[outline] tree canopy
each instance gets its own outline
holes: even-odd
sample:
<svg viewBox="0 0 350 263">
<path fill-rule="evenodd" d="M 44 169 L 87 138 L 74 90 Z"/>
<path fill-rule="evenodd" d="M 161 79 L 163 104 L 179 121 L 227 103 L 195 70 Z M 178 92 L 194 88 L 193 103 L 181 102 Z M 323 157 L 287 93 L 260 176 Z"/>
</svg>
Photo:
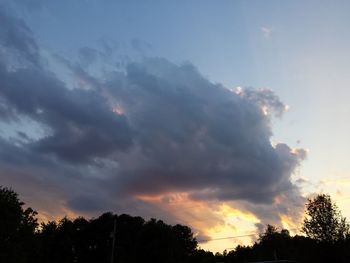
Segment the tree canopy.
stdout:
<svg viewBox="0 0 350 263">
<path fill-rule="evenodd" d="M 307 216 L 304 220 L 302 230 L 307 236 L 315 240 L 325 242 L 335 242 L 339 240 L 344 240 L 350 233 L 349 229 L 349 225 L 346 221 L 346 218 L 342 217 L 341 213 L 335 203 L 333 203 L 330 196 L 326 194 L 321 194 L 312 199 L 309 199 L 306 205 L 306 214 Z"/>
<path fill-rule="evenodd" d="M 38 226 L 36 216 L 36 212 L 30 208 L 23 209 L 24 203 L 20 201 L 16 192 L 8 188 L 0 186 L 0 262 L 22 262 L 24 258 L 35 253 L 35 249 L 33 240 L 35 231 Z M 27 260 L 23 262 L 30 262 Z"/>
<path fill-rule="evenodd" d="M 231 263 L 279 260 L 291 260 L 295 262 L 340 262 L 344 263 L 349 261 L 350 255 L 350 244 L 349 227 L 337 208 L 328 195 L 320 195 L 306 203 L 307 217 L 304 222 L 305 231 L 309 236 L 291 236 L 288 230 L 267 225 L 265 232 L 261 234 L 254 244 L 246 246 L 239 245 L 235 249 L 221 253 L 213 253 L 199 248 L 191 229 L 183 225 L 170 225 L 160 220 L 154 219 L 146 220 L 138 216 L 132 216 L 125 214 L 118 215 L 110 212 L 104 213 L 97 218 L 87 219 L 81 217 L 70 219 L 65 217 L 57 221 L 42 222 L 38 227 L 35 211 L 30 208 L 24 208 L 24 203 L 19 200 L 17 193 L 8 188 L 0 187 L 0 263 L 11 263 L 96 263 L 111 263 L 111 252 L 114 251 L 114 262 L 123 263 L 143 262 L 192 263 L 211 263 L 220 262 Z M 111 233 L 116 233 L 114 243 Z M 321 235 L 318 231 L 323 231 Z"/>
</svg>

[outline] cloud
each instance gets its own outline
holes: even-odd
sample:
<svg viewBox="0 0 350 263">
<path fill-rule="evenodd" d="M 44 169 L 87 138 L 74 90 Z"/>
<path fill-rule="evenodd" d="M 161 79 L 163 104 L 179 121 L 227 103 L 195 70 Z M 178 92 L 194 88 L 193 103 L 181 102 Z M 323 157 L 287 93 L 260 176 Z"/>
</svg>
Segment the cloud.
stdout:
<svg viewBox="0 0 350 263">
<path fill-rule="evenodd" d="M 269 39 L 270 39 L 273 31 L 273 28 L 264 26 L 263 25 L 260 29 L 264 37 L 264 38 Z"/>
<path fill-rule="evenodd" d="M 121 156 L 120 173 L 126 175 L 123 187 L 137 193 L 155 193 L 171 191 L 190 191 L 193 198 L 227 200 L 243 199 L 258 202 L 269 202 L 274 196 L 277 189 L 285 190 L 291 188 L 290 177 L 291 173 L 304 156 L 293 152 L 286 144 L 279 144 L 274 148 L 270 142 L 271 131 L 269 115 L 262 111 L 262 106 L 280 114 L 284 106 L 272 92 L 248 90 L 237 94 L 219 85 L 213 84 L 201 76 L 192 65 L 175 65 L 163 59 L 151 59 L 140 63 L 129 65 L 126 78 L 119 75 L 107 84 L 111 95 L 118 100 L 134 128 L 138 133 L 134 139 L 136 147 L 131 153 Z M 122 82 L 124 87 L 119 88 Z"/>
<path fill-rule="evenodd" d="M 13 124 L 24 118 L 31 120 L 45 130 L 45 135 L 29 140 L 30 131 L 22 130 L 17 133 L 21 140 L 2 138 L 1 143 L 5 146 L 0 148 L 0 167 L 14 175 L 12 183 L 19 186 L 26 180 L 37 178 L 26 194 L 35 196 L 34 188 L 42 189 L 43 184 L 55 188 L 55 195 L 59 196 L 61 205 L 71 210 L 89 214 L 111 209 L 135 214 L 176 218 L 176 210 L 169 215 L 169 210 L 164 208 L 166 197 L 178 193 L 185 193 L 188 201 L 204 203 L 242 202 L 245 211 L 255 213 L 263 223 L 269 220 L 279 221 L 281 214 L 293 214 L 294 208 L 300 207 L 301 199 L 298 187 L 292 183 L 291 176 L 307 153 L 302 149 L 293 149 L 282 143 L 273 146 L 270 141 L 272 135 L 271 118 L 282 115 L 286 107 L 271 90 L 243 89 L 239 91 L 232 91 L 219 84 L 209 82 L 191 63 L 175 64 L 163 58 L 149 58 L 130 63 L 120 71 L 110 70 L 101 77 L 91 75 L 84 68 L 95 62 L 97 51 L 85 47 L 78 52 L 80 61 L 62 60 L 75 78 L 84 80 L 80 86 L 73 88 L 63 82 L 56 73 L 41 65 L 39 48 L 30 31 L 24 23 L 0 12 L 0 19 L 5 22 L 0 35 L 0 44 L 7 57 L 17 54 L 20 58 L 18 67 L 9 68 L 6 59 L 0 59 L 0 78 L 1 114 L 7 117 L 7 122 Z M 153 201 L 155 196 L 164 196 L 161 203 Z M 12 178 L 3 173 L 8 183 Z M 50 191 L 44 191 L 43 195 L 50 195 Z M 20 165 L 26 171 L 21 172 Z"/>
<path fill-rule="evenodd" d="M 88 47 L 84 47 L 79 49 L 78 54 L 79 60 L 84 67 L 88 66 L 96 61 L 98 56 L 98 51 L 92 48 Z"/>
<path fill-rule="evenodd" d="M 1 3 L 0 8 L 0 22 L 1 26 L 0 31 L 0 42 L 1 46 L 0 53 L 0 59 L 7 62 L 7 64 L 11 64 L 24 63 L 24 61 L 34 64 L 37 64 L 39 61 L 39 49 L 35 40 L 32 35 L 32 33 L 23 20 L 15 18 L 9 15 L 5 10 L 6 8 Z"/>
<path fill-rule="evenodd" d="M 31 148 L 35 151 L 45 153 L 52 153 L 64 160 L 68 160 L 72 162 L 82 162 L 90 160 L 95 157 L 103 157 L 112 151 L 126 149 L 131 143 L 131 132 L 124 116 L 114 114 L 104 98 L 94 91 L 88 91 L 79 89 L 69 90 L 57 79 L 49 73 L 39 69 L 21 69 L 14 72 L 7 71 L 3 66 L 0 70 L 0 77 L 2 81 L 2 85 L 0 93 L 5 100 L 7 106 L 16 111 L 19 115 L 23 115 L 32 119 L 47 127 L 49 131 L 45 137 L 33 143 L 30 143 L 24 146 Z"/>
</svg>

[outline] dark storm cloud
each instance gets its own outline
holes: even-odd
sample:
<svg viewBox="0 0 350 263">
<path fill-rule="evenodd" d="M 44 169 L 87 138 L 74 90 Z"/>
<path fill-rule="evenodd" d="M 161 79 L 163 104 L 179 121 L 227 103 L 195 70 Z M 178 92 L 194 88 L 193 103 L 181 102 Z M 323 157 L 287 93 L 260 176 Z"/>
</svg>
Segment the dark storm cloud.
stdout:
<svg viewBox="0 0 350 263">
<path fill-rule="evenodd" d="M 0 19 L 3 23 L 0 32 L 0 43 L 2 48 L 7 49 L 6 53 L 7 57 L 14 53 L 22 54 L 23 65 L 17 66 L 15 70 L 11 67 L 11 63 L 5 59 L 0 60 L 0 72 L 1 86 L 0 90 L 1 102 L 1 114 L 5 116 L 14 116 L 14 111 L 20 116 L 24 116 L 34 120 L 47 129 L 47 135 L 34 143 L 28 143 L 25 147 L 30 148 L 34 151 L 45 153 L 52 153 L 64 160 L 71 162 L 87 162 L 96 157 L 103 157 L 117 150 L 124 150 L 130 146 L 132 133 L 129 128 L 125 116 L 118 115 L 113 113 L 105 98 L 94 90 L 70 89 L 52 73 L 44 69 L 38 64 L 30 64 L 26 62 L 39 62 L 39 52 L 30 31 L 24 23 L 6 14 L 0 12 Z"/>
<path fill-rule="evenodd" d="M 109 198 L 104 198 L 95 194 L 96 193 L 84 194 L 79 193 L 81 194 L 76 197 L 74 197 L 69 200 L 68 199 L 67 205 L 73 209 L 77 211 L 91 212 L 102 211 L 100 210 L 108 211 L 111 207 L 111 203 L 105 200 Z"/>
<path fill-rule="evenodd" d="M 37 151 L 47 153 L 53 153 L 65 160 L 75 162 L 82 162 L 87 161 L 94 157 L 104 156 L 116 150 L 122 150 L 127 148 L 131 143 L 131 132 L 128 127 L 127 121 L 124 116 L 114 114 L 104 98 L 99 94 L 94 91 L 88 91 L 79 89 L 69 90 L 58 80 L 51 74 L 41 69 L 28 68 L 10 72 L 1 66 L 0 71 L 1 85 L 0 94 L 10 106 L 20 114 L 29 117 L 47 127 L 49 131 L 45 137 L 34 143 L 27 145 Z"/>
<path fill-rule="evenodd" d="M 271 131 L 270 116 L 264 114 L 261 107 L 267 107 L 272 113 L 281 114 L 285 105 L 270 91 L 245 90 L 239 93 L 232 92 L 220 85 L 214 84 L 203 78 L 192 65 L 175 65 L 163 59 L 150 59 L 139 63 L 129 65 L 126 75 L 117 74 L 107 85 L 111 95 L 120 103 L 136 134 L 134 138 L 136 147 L 120 157 L 120 166 L 117 173 L 123 175 L 123 188 L 136 193 L 155 194 L 170 191 L 190 191 L 193 198 L 228 200 L 244 199 L 256 202 L 269 202 L 280 191 L 288 190 L 293 186 L 290 180 L 291 174 L 304 156 L 304 151 L 294 152 L 285 143 L 273 147 L 270 142 Z"/>
<path fill-rule="evenodd" d="M 0 151 L 1 165 L 15 167 L 25 161 L 28 167 L 32 164 L 33 178 L 38 170 L 40 179 L 56 183 L 62 190 L 68 206 L 76 210 L 93 211 L 106 208 L 107 204 L 114 207 L 122 207 L 126 200 L 138 211 L 143 211 L 133 197 L 140 195 L 159 195 L 171 192 L 188 192 L 191 199 L 228 201 L 241 200 L 256 204 L 269 205 L 277 195 L 290 191 L 292 196 L 299 196 L 298 188 L 291 182 L 291 175 L 305 156 L 305 151 L 292 149 L 286 144 L 271 145 L 271 116 L 283 114 L 285 106 L 272 91 L 247 89 L 235 92 L 212 82 L 202 76 L 192 64 L 177 65 L 161 58 L 145 59 L 137 63 L 130 63 L 120 72 L 108 71 L 104 78 L 97 78 L 90 75 L 82 68 L 94 62 L 96 52 L 88 49 L 80 50 L 80 65 L 67 60 L 65 64 L 77 79 L 93 80 L 91 87 L 86 87 L 87 80 L 78 88 L 70 89 L 52 72 L 40 66 L 38 48 L 29 30 L 24 23 L 0 12 L 0 20 L 4 22 L 0 34 L 0 43 L 7 56 L 18 52 L 24 61 L 21 67 L 9 68 L 7 59 L 0 60 L 0 113 L 14 123 L 23 117 L 31 119 L 47 132 L 38 139 L 19 142 L 7 141 L 8 155 Z M 264 217 L 257 207 L 251 206 L 251 210 Z M 287 208 L 282 204 L 278 211 L 282 211 Z M 46 176 L 50 169 L 56 172 Z"/>
</svg>

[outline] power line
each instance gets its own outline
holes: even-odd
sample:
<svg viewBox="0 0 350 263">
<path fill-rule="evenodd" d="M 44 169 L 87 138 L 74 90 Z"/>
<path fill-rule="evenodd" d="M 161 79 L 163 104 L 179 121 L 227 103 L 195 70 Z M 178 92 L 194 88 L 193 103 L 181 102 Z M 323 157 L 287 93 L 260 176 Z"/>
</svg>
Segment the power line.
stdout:
<svg viewBox="0 0 350 263">
<path fill-rule="evenodd" d="M 214 241 L 223 240 L 232 239 L 244 237 L 255 236 L 259 234 L 257 233 L 253 234 L 242 235 L 236 236 L 232 236 L 217 238 L 203 240 L 199 240 L 196 242 L 200 243 L 204 243 Z"/>
<path fill-rule="evenodd" d="M 264 234 L 262 233 L 253 233 L 251 234 L 239 235 L 235 236 L 231 236 L 218 238 L 199 240 L 196 242 L 200 243 L 204 243 L 214 241 L 224 240 L 231 239 L 239 238 L 243 237 L 256 236 Z M 287 230 L 289 231 L 293 231 L 297 230 L 298 232 L 300 231 L 299 228 L 294 228 Z"/>
</svg>

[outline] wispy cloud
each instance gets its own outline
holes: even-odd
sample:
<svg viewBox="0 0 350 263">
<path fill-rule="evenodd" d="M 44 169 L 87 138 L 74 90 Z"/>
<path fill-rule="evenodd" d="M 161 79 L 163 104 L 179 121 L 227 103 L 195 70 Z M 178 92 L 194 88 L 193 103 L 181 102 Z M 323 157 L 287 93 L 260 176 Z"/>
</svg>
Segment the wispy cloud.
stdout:
<svg viewBox="0 0 350 263">
<path fill-rule="evenodd" d="M 272 27 L 265 26 L 261 26 L 263 27 L 260 27 L 261 32 L 264 38 L 266 39 L 270 39 L 272 36 L 272 34 L 274 30 Z"/>
</svg>

